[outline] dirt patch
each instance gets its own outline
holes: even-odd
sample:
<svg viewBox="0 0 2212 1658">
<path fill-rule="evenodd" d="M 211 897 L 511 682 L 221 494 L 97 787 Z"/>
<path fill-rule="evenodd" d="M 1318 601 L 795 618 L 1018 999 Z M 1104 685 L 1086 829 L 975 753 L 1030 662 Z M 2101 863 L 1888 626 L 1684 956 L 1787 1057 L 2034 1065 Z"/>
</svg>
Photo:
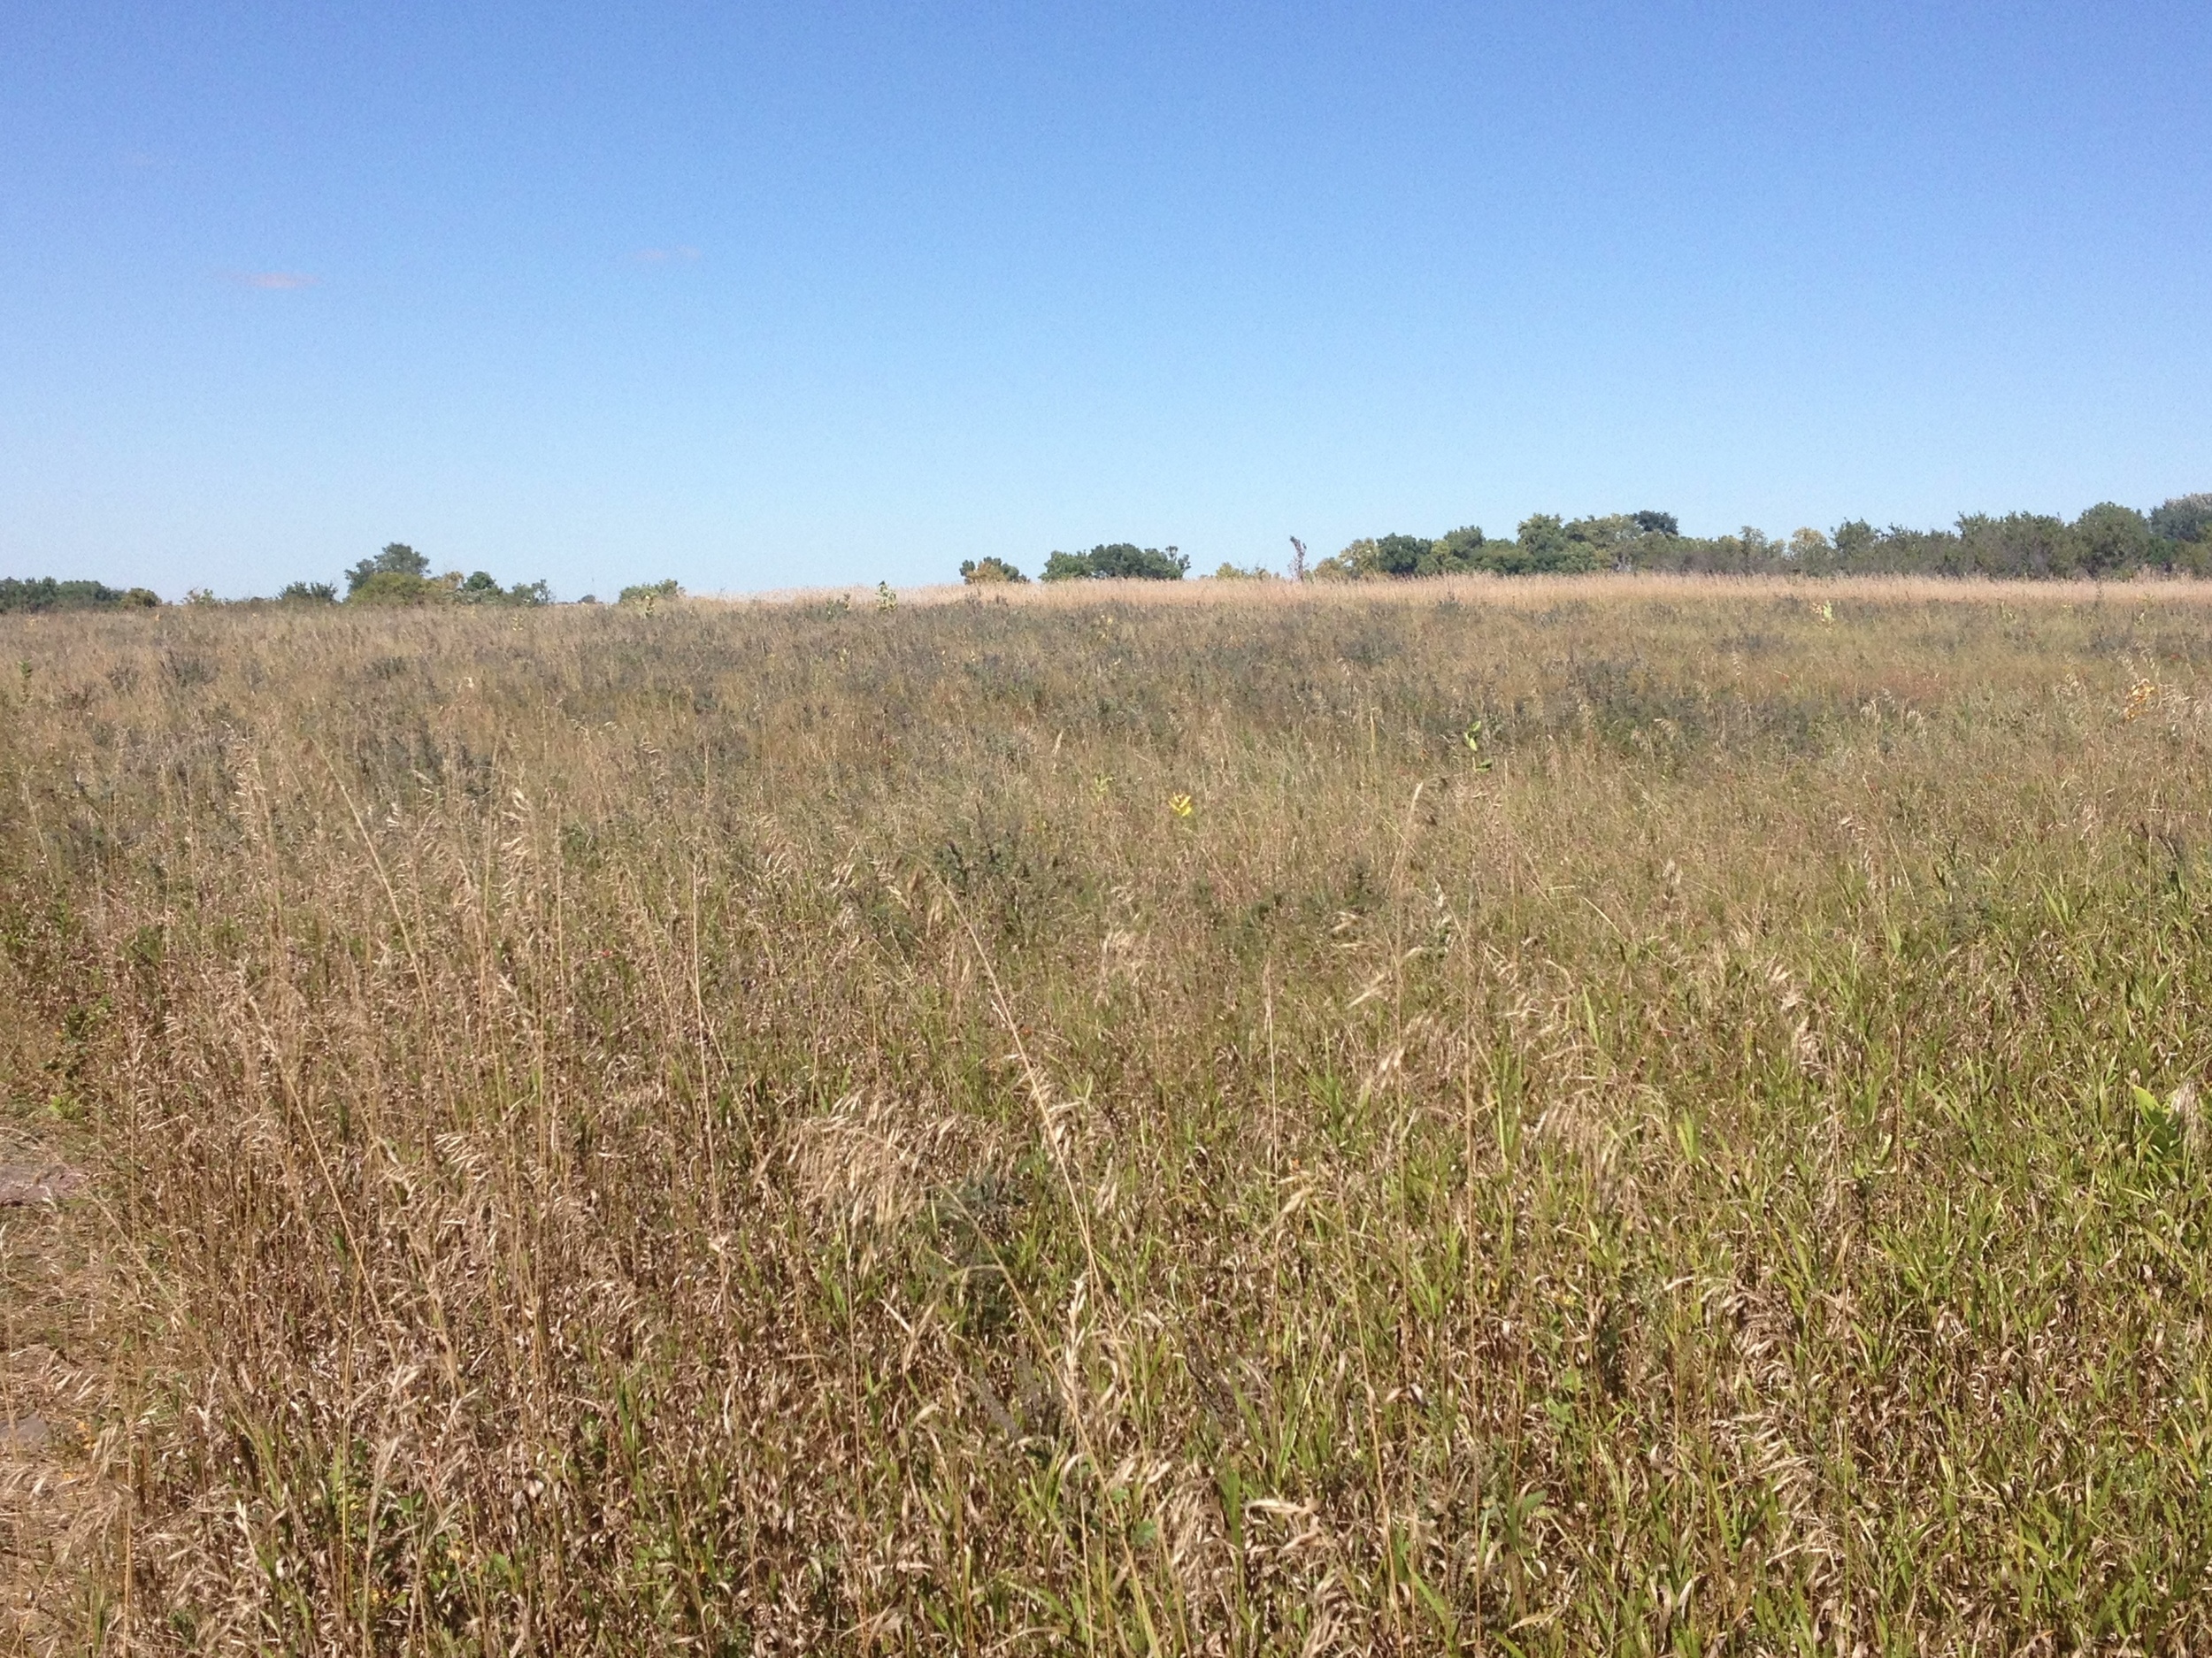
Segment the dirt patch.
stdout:
<svg viewBox="0 0 2212 1658">
<path fill-rule="evenodd" d="M 78 1194 L 88 1181 L 85 1171 L 63 1163 L 0 1163 L 0 1207 L 24 1207 L 65 1201 Z"/>
</svg>

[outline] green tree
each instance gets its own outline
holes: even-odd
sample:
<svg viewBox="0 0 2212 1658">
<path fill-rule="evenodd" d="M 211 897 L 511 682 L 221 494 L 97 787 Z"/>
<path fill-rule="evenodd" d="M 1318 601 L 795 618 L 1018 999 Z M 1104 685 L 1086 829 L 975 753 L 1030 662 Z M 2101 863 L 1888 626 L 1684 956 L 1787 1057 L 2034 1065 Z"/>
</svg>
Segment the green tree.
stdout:
<svg viewBox="0 0 2212 1658">
<path fill-rule="evenodd" d="M 2196 493 L 2170 499 L 2148 514 L 2148 524 L 2153 534 L 2164 541 L 2180 545 L 2212 541 L 2212 493 Z"/>
<path fill-rule="evenodd" d="M 2099 575 L 2125 572 L 2140 566 L 2151 559 L 2154 538 L 2148 522 L 2140 511 L 2108 502 L 2091 507 L 2078 517 L 2071 529 L 2080 550 L 2082 567 L 2089 574 Z"/>
<path fill-rule="evenodd" d="M 1833 567 L 1840 569 L 1863 568 L 1871 562 L 1877 541 L 1877 532 L 1869 521 L 1856 518 L 1839 525 L 1832 533 Z"/>
<path fill-rule="evenodd" d="M 986 556 L 979 560 L 964 560 L 958 568 L 963 580 L 969 585 L 1025 584 L 1029 580 L 1020 570 L 1007 561 L 995 556 Z"/>
<path fill-rule="evenodd" d="M 1480 528 L 1469 526 L 1434 541 L 1401 533 L 1356 541 L 1316 567 L 1313 573 L 1322 580 L 1362 580 L 1405 579 L 1456 573 L 1478 567 L 1477 551 L 1486 544 Z"/>
<path fill-rule="evenodd" d="M 1096 545 L 1087 553 L 1071 554 L 1056 550 L 1048 557 L 1041 576 L 1045 581 L 1110 579 L 1181 580 L 1187 574 L 1191 560 L 1172 545 L 1164 549 L 1140 548 L 1131 542 Z"/>
<path fill-rule="evenodd" d="M 1484 532 L 1479 526 L 1467 526 L 1447 533 L 1432 544 L 1431 557 L 1441 573 L 1458 573 L 1485 569 L 1486 550 L 1489 544 Z"/>
<path fill-rule="evenodd" d="M 1999 519 L 1984 514 L 1962 515 L 1956 525 L 1963 568 L 1978 573 L 2002 577 L 2064 577 L 2078 574 L 2083 563 L 2082 541 L 2062 518 L 2046 514 L 2014 513 Z"/>
<path fill-rule="evenodd" d="M 1578 573 L 1599 568 L 1597 547 L 1588 538 L 1588 530 L 1579 538 L 1570 534 L 1568 527 L 1557 515 L 1534 513 L 1517 526 L 1510 573 Z"/>
<path fill-rule="evenodd" d="M 395 575 L 426 580 L 429 570 L 429 560 L 406 543 L 388 543 L 376 556 L 360 561 L 346 572 L 349 594 L 353 594 L 379 575 Z"/>
<path fill-rule="evenodd" d="M 159 607 L 160 600 L 151 590 L 141 587 L 118 590 L 96 580 L 46 579 L 0 579 L 0 612 L 151 608 Z"/>
</svg>

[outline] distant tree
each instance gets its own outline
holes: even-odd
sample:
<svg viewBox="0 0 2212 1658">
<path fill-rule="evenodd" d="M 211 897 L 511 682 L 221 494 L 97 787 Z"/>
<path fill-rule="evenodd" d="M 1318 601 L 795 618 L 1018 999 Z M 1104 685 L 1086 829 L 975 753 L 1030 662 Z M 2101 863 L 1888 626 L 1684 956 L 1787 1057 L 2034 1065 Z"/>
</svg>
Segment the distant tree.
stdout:
<svg viewBox="0 0 2212 1658">
<path fill-rule="evenodd" d="M 462 580 L 457 572 L 443 580 L 429 577 L 429 559 L 405 543 L 388 543 L 375 556 L 359 562 L 346 571 L 347 602 L 377 605 L 417 605 L 451 600 Z"/>
<path fill-rule="evenodd" d="M 2196 493 L 2170 499 L 2149 513 L 2147 522 L 2154 535 L 2168 542 L 2185 544 L 2212 541 L 2212 493 Z"/>
<path fill-rule="evenodd" d="M 1010 562 L 995 556 L 987 556 L 979 560 L 964 560 L 959 567 L 963 581 L 970 585 L 1025 584 L 1029 579 Z"/>
<path fill-rule="evenodd" d="M 1394 533 L 1363 544 L 1367 567 L 1358 572 L 1363 575 L 1409 577 L 1421 573 L 1423 564 L 1430 560 L 1434 543 L 1427 539 L 1401 533 Z"/>
<path fill-rule="evenodd" d="M 286 585 L 278 595 L 279 603 L 296 604 L 332 604 L 337 602 L 337 595 L 334 585 L 324 582 L 295 581 Z"/>
<path fill-rule="evenodd" d="M 1182 580 L 1187 573 L 1191 560 L 1172 546 L 1164 549 L 1140 548 L 1131 543 L 1100 544 L 1085 553 L 1052 552 L 1041 574 L 1045 581 L 1076 580 Z"/>
<path fill-rule="evenodd" d="M 1570 544 L 1587 549 L 1587 568 L 1631 571 L 1637 566 L 1636 547 L 1644 533 L 1633 515 L 1626 514 L 1593 515 L 1570 522 L 1563 527 Z"/>
<path fill-rule="evenodd" d="M 1351 542 L 1336 554 L 1320 560 L 1310 572 L 1313 580 L 1332 581 L 1369 579 L 1380 573 L 1376 568 L 1378 541 L 1373 538 L 1361 538 Z"/>
<path fill-rule="evenodd" d="M 441 579 L 442 582 L 450 583 L 452 599 L 460 603 L 516 606 L 533 606 L 551 603 L 552 596 L 549 586 L 542 580 L 528 583 L 518 583 L 504 588 L 487 572 L 476 571 L 465 579 L 457 578 L 457 572 Z"/>
<path fill-rule="evenodd" d="M 2003 577 L 2068 577 L 2080 572 L 2085 553 L 2080 537 L 2062 519 L 2049 515 L 2015 513 L 1998 519 L 1985 514 L 1962 515 L 1955 525 L 1959 546 L 1958 567 L 1976 573 Z"/>
<path fill-rule="evenodd" d="M 1865 519 L 1847 520 L 1835 528 L 1831 537 L 1837 566 L 1843 568 L 1856 567 L 1868 560 L 1876 544 L 1878 533 Z"/>
<path fill-rule="evenodd" d="M 684 591 L 674 579 L 666 579 L 655 583 L 634 585 L 621 588 L 617 602 L 618 605 L 650 610 L 658 603 L 675 601 L 684 597 Z"/>
<path fill-rule="evenodd" d="M 1292 579 L 1302 583 L 1308 579 L 1308 557 L 1306 544 L 1296 535 L 1288 538 L 1294 552 L 1292 566 Z"/>
<path fill-rule="evenodd" d="M 1949 529 L 1876 528 L 1866 519 L 1847 520 L 1828 535 L 1809 526 L 1780 541 L 1751 525 L 1729 536 L 1685 537 L 1673 514 L 1650 510 L 1565 519 L 1540 512 L 1522 520 L 1515 541 L 1490 541 L 1477 528 L 1459 529 L 1434 541 L 1402 533 L 1358 539 L 1312 568 L 1318 580 L 1371 580 L 1481 571 L 1509 574 L 1644 570 L 1732 574 L 1770 572 L 1982 575 L 2027 579 L 2122 573 L 2147 568 L 2212 576 L 2212 493 L 2173 498 L 2148 515 L 2108 502 L 2091 508 L 2072 523 L 2040 513 L 1965 514 Z"/>
<path fill-rule="evenodd" d="M 1248 568 L 1238 566 L 1233 563 L 1225 561 L 1213 573 L 1214 579 L 1223 580 L 1273 580 L 1279 579 L 1276 572 L 1263 566 L 1256 564 Z"/>
<path fill-rule="evenodd" d="M 1486 550 L 1491 545 L 1479 526 L 1467 526 L 1450 531 L 1432 543 L 1431 559 L 1439 573 L 1463 573 L 1486 568 Z"/>
<path fill-rule="evenodd" d="M 1397 532 L 1379 538 L 1362 538 L 1315 567 L 1313 574 L 1321 580 L 1363 580 L 1402 579 L 1459 573 L 1481 567 L 1481 551 L 1486 545 L 1482 530 L 1471 526 L 1433 541 Z"/>
<path fill-rule="evenodd" d="M 2084 511 L 2072 526 L 2073 535 L 2080 549 L 2082 567 L 2087 573 L 2100 575 L 2132 570 L 2149 561 L 2154 549 L 2152 530 L 2142 512 L 2111 503 L 2101 503 Z"/>
<path fill-rule="evenodd" d="M 1416 535 L 1398 535 L 1394 533 L 1355 541 L 1335 557 L 1345 568 L 1345 574 L 1364 582 L 1391 575 L 1417 575 L 1436 544 Z"/>
<path fill-rule="evenodd" d="M 1519 572 L 1529 573 L 1578 573 L 1599 568 L 1598 548 L 1586 533 L 1581 537 L 1571 535 L 1567 526 L 1555 515 L 1534 514 L 1517 526 L 1516 549 Z"/>
<path fill-rule="evenodd" d="M 426 579 L 429 571 L 429 560 L 406 543 L 388 543 L 374 557 L 362 560 L 346 572 L 349 593 L 356 592 L 373 578 L 381 575 L 397 575 Z"/>
<path fill-rule="evenodd" d="M 147 588 L 115 589 L 96 580 L 45 579 L 0 579 L 0 612 L 155 608 L 161 603 L 157 595 Z"/>
<path fill-rule="evenodd" d="M 1804 526 L 1793 533 L 1788 544 L 1786 555 L 1798 568 L 1809 570 L 1817 568 L 1832 549 L 1827 536 L 1816 528 Z"/>
<path fill-rule="evenodd" d="M 1563 557 L 1569 544 L 1563 521 L 1556 515 L 1538 513 L 1524 519 L 1517 528 L 1517 544 L 1525 558 L 1533 560 Z"/>
</svg>

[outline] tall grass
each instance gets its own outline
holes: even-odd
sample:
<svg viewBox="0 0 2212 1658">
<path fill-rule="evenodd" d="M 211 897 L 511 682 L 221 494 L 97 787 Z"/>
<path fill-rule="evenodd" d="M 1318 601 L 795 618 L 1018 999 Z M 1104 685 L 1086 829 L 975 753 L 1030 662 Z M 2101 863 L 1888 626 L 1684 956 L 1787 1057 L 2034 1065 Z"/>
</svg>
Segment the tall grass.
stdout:
<svg viewBox="0 0 2212 1658">
<path fill-rule="evenodd" d="M 114 1501 L 68 1595 L 42 1603 L 36 1638 L 141 1650 L 1244 1652 L 2188 1651 L 2212 1642 L 2206 1006 L 2212 991 L 2212 642 L 2189 596 L 1698 583 L 1182 597 L 521 613 L 191 612 L 10 620 L 0 742 L 0 1040 L 13 1121 L 90 1164 L 105 1412 L 68 1454 Z"/>
</svg>

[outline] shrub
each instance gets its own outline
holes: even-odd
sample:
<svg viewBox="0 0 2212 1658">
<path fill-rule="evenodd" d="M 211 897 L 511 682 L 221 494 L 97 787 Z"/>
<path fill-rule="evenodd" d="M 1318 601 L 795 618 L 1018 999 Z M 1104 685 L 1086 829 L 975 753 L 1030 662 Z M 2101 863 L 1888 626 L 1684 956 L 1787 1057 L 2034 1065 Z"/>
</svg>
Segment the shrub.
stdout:
<svg viewBox="0 0 2212 1658">
<path fill-rule="evenodd" d="M 457 584 L 403 571 L 384 570 L 372 572 L 356 582 L 349 573 L 349 587 L 347 603 L 368 605 L 419 605 L 452 600 Z"/>
<path fill-rule="evenodd" d="M 277 595 L 280 603 L 293 604 L 330 604 L 337 602 L 337 594 L 332 583 L 294 581 L 285 586 Z"/>
<path fill-rule="evenodd" d="M 1028 579 L 1020 570 L 1007 561 L 994 556 L 987 556 L 979 560 L 964 560 L 959 567 L 960 576 L 967 585 L 985 585 L 1008 583 L 1026 583 Z"/>
<path fill-rule="evenodd" d="M 656 603 L 678 600 L 685 596 L 683 589 L 674 579 L 666 579 L 657 582 L 629 586 L 621 589 L 617 601 L 618 605 L 651 609 Z"/>
</svg>

